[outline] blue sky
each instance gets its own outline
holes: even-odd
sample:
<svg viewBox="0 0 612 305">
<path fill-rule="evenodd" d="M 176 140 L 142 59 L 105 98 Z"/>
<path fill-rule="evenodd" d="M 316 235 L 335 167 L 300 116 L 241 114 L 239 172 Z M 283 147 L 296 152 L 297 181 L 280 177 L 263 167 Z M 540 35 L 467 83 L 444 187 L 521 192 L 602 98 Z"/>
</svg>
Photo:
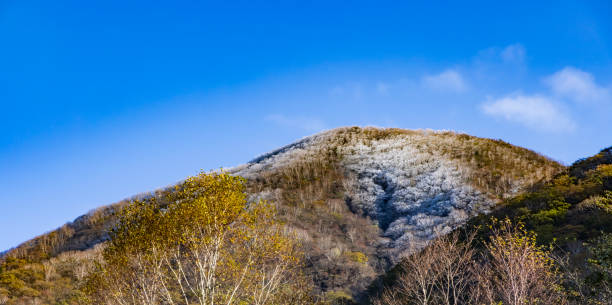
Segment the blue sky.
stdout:
<svg viewBox="0 0 612 305">
<path fill-rule="evenodd" d="M 498 138 L 535 150 L 567 164 L 612 145 L 612 4 L 581 1 L 513 1 L 503 5 L 495 1 L 450 3 L 426 1 L 421 3 L 334 1 L 240 1 L 229 4 L 189 1 L 56 1 L 0 0 L 0 239 L 0 249 L 6 249 L 71 220 L 93 208 L 172 183 L 199 171 L 239 165 L 262 153 L 321 130 L 346 125 L 369 125 L 408 128 L 451 129 L 485 137 Z"/>
</svg>

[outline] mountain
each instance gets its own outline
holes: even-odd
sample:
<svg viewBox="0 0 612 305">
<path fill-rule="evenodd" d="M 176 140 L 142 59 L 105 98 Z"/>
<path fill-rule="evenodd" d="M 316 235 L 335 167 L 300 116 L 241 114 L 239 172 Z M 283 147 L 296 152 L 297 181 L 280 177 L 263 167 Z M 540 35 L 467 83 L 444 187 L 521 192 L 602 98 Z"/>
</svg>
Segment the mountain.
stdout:
<svg viewBox="0 0 612 305">
<path fill-rule="evenodd" d="M 499 236 L 500 221 L 517 225 L 518 232 L 523 229 L 539 248 L 540 255 L 545 254 L 549 262 L 553 263 L 552 271 L 545 271 L 554 277 L 545 284 L 564 295 L 564 302 L 551 302 L 545 304 L 612 304 L 612 146 L 593 156 L 579 160 L 550 179 L 533 185 L 527 191 L 506 199 L 497 205 L 491 213 L 479 215 L 470 219 L 458 233 L 471 242 L 463 244 L 456 239 L 438 239 L 427 246 L 431 248 L 406 258 L 402 263 L 419 261 L 426 252 L 435 257 L 434 250 L 457 249 L 464 246 L 475 254 L 470 258 L 471 270 L 486 271 L 491 258 L 491 243 Z M 409 270 L 398 264 L 369 288 L 369 297 L 374 300 L 391 291 L 402 293 Z M 485 287 L 486 278 L 476 276 L 476 288 Z M 520 239 L 520 232 L 513 240 L 523 242 L 529 239 Z M 448 248 L 444 248 L 446 243 L 452 243 Z M 526 266 L 521 265 L 521 269 L 529 270 Z M 437 258 L 448 258 L 442 254 Z M 469 275 L 462 280 L 469 281 Z M 505 248 L 506 253 L 511 253 L 509 249 Z M 503 286 L 509 286 L 506 281 Z M 470 296 L 468 292 L 463 297 Z"/>
<path fill-rule="evenodd" d="M 497 203 L 522 191 L 536 182 L 548 179 L 563 169 L 562 165 L 528 150 L 512 146 L 502 141 L 477 138 L 452 132 L 414 131 L 396 129 L 354 128 L 342 128 L 311 136 L 258 158 L 231 171 L 248 179 L 252 196 L 282 203 L 286 223 L 302 235 L 312 256 L 313 275 L 322 290 L 347 289 L 354 294 L 360 291 L 378 274 L 395 264 L 402 255 L 420 249 L 429 240 L 440 234 L 449 232 L 475 215 L 489 212 Z M 369 263 L 355 267 L 340 255 L 345 252 L 366 254 Z"/>
<path fill-rule="evenodd" d="M 532 151 L 498 140 L 486 139 L 448 131 L 411 130 L 348 127 L 326 131 L 303 139 L 257 158 L 244 165 L 229 169 L 229 173 L 246 177 L 249 199 L 264 199 L 276 204 L 281 220 L 302 242 L 307 264 L 305 272 L 311 277 L 319 292 L 360 299 L 370 283 L 394 265 L 403 257 L 421 249 L 429 240 L 453 230 L 480 215 L 492 213 L 501 204 L 539 184 L 544 184 L 568 169 L 564 166 Z M 27 242 L 8 252 L 4 258 L 21 259 L 20 265 L 30 264 L 29 270 L 54 268 L 55 274 L 46 274 L 33 286 L 23 279 L 20 294 L 33 298 L 42 297 L 41 290 L 62 286 L 45 295 L 53 295 L 54 300 L 69 299 L 76 284 L 93 257 L 97 254 L 115 220 L 114 216 L 130 199 L 94 210 L 57 229 Z M 161 190 L 134 197 L 142 199 L 157 195 Z M 2 286 L 2 269 L 0 269 L 0 293 L 11 290 Z M 585 169 L 594 166 L 585 160 Z"/>
</svg>

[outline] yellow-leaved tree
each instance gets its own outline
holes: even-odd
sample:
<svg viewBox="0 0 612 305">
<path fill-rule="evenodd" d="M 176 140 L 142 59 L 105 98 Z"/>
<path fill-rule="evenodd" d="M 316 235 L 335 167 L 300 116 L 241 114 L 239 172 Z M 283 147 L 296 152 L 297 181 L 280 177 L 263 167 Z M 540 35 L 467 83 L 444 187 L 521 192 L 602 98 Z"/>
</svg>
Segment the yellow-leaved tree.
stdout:
<svg viewBox="0 0 612 305">
<path fill-rule="evenodd" d="M 275 220 L 275 210 L 273 206 L 263 201 L 247 203 L 244 184 L 244 179 L 221 172 L 217 173 L 204 173 L 188 179 L 172 190 L 143 201 L 135 201 L 121 211 L 117 225 L 110 234 L 111 238 L 96 271 L 90 274 L 84 287 L 89 302 L 96 304 L 141 304 L 145 305 L 164 304 L 198 304 L 202 305 L 223 304 L 293 304 L 310 303 L 309 294 L 299 272 L 301 261 L 296 240 L 284 231 L 282 224 Z"/>
<path fill-rule="evenodd" d="M 537 245 L 535 233 L 526 230 L 523 223 L 514 224 L 508 219 L 500 221 L 493 219 L 494 225 L 491 226 L 492 234 L 490 241 L 486 245 L 488 258 L 477 274 L 479 283 L 478 288 L 482 304 L 506 304 L 511 305 L 534 304 L 557 304 L 562 305 L 567 303 L 560 284 L 560 278 L 556 267 L 551 255 L 550 249 Z"/>
</svg>

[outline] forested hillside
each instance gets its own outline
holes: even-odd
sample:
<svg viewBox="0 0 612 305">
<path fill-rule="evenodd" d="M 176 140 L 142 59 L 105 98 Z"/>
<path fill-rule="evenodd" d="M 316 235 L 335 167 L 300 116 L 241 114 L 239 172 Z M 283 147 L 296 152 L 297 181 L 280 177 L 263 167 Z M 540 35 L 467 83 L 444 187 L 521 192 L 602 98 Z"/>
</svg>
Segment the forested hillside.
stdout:
<svg viewBox="0 0 612 305">
<path fill-rule="evenodd" d="M 566 185 L 582 185 L 590 190 L 583 180 L 594 181 L 606 173 L 606 168 L 601 168 L 593 161 L 585 160 L 568 169 L 558 163 L 531 151 L 498 140 L 484 139 L 451 132 L 419 131 L 351 127 L 336 129 L 309 137 L 258 158 L 244 165 L 228 170 L 227 174 L 245 177 L 245 200 L 250 204 L 264 199 L 274 207 L 276 220 L 283 224 L 284 234 L 295 238 L 303 255 L 300 263 L 305 287 L 321 302 L 368 301 L 367 288 L 404 257 L 417 252 L 433 240 L 462 226 L 479 215 L 503 216 L 512 205 L 523 205 L 531 195 L 525 191 L 541 192 L 552 184 L 559 185 L 564 176 L 577 178 Z M 178 188 L 171 187 L 95 210 L 56 230 L 25 243 L 5 255 L 0 270 L 0 296 L 4 296 L 6 304 L 77 304 L 84 295 L 83 282 L 96 268 L 96 262 L 104 257 L 111 231 L 121 225 L 119 215 L 136 202 L 163 206 L 171 203 L 168 199 Z M 551 223 L 538 223 L 538 241 L 558 233 L 554 210 L 534 217 Z M 530 231 L 534 224 L 528 216 L 525 220 Z M 594 225 L 579 232 L 590 235 Z M 573 173 L 578 167 L 582 168 L 583 176 Z M 580 210 L 566 207 L 565 214 Z M 487 216 L 473 221 L 484 222 Z M 511 219 L 524 220 L 514 214 Z M 601 178 L 604 187 L 608 178 Z M 536 214 L 532 208 L 527 215 Z"/>
<path fill-rule="evenodd" d="M 489 214 L 475 217 L 453 237 L 444 237 L 433 241 L 426 250 L 408 257 L 392 271 L 371 287 L 371 300 L 377 304 L 399 305 L 404 304 L 426 304 L 416 301 L 426 296 L 439 304 L 464 304 L 469 302 L 479 304 L 525 304 L 612 304 L 612 148 L 607 148 L 594 156 L 580 160 L 548 181 L 534 185 L 531 190 L 506 200 Z M 449 291 L 446 279 L 449 274 L 453 276 L 455 286 Z M 448 262 L 453 263 L 461 268 L 438 268 Z M 420 281 L 419 274 L 427 274 L 427 281 Z"/>
</svg>

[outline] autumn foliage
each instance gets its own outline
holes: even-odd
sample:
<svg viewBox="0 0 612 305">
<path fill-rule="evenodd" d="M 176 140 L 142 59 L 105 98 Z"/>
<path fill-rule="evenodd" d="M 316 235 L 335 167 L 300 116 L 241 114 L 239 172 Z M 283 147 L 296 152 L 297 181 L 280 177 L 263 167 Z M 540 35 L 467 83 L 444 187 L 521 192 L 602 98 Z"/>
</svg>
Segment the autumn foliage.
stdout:
<svg viewBox="0 0 612 305">
<path fill-rule="evenodd" d="M 293 237 L 284 233 L 282 225 L 275 220 L 275 208 L 266 202 L 247 203 L 243 179 L 223 173 L 211 173 L 189 178 L 173 191 L 147 201 L 136 201 L 122 210 L 118 224 L 111 234 L 111 239 L 103 253 L 103 259 L 96 271 L 90 275 L 84 288 L 87 293 L 89 302 L 94 304 L 285 304 L 290 299 L 295 305 L 308 299 L 303 287 L 294 287 L 301 281 L 295 268 L 300 266 L 300 255 Z"/>
</svg>

